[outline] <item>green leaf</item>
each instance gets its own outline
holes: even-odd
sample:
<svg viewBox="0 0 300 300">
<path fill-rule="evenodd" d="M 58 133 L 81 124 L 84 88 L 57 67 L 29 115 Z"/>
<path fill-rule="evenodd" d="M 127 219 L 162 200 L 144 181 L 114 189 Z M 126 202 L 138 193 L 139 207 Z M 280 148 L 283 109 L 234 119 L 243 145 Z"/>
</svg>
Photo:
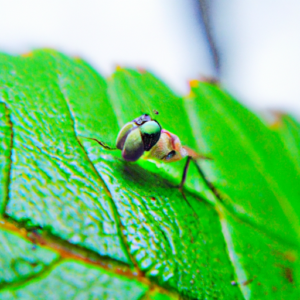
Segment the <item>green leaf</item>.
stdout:
<svg viewBox="0 0 300 300">
<path fill-rule="evenodd" d="M 0 58 L 2 73 L 0 83 L 3 87 L 2 94 L 2 99 L 7 105 L 12 123 L 13 139 L 12 164 L 10 177 L 9 200 L 6 210 L 6 214 L 19 221 L 26 221 L 27 226 L 37 226 L 46 227 L 52 233 L 64 239 L 91 249 L 103 255 L 109 255 L 122 261 L 129 262 L 128 256 L 124 248 L 116 222 L 116 218 L 112 201 L 103 190 L 103 184 L 81 145 L 78 141 L 74 131 L 74 122 L 66 98 L 60 85 L 64 83 L 68 83 L 56 68 L 56 59 L 48 54 L 38 53 L 30 58 L 18 57 L 9 59 L 6 55 Z"/>
<path fill-rule="evenodd" d="M 207 164 L 203 167 L 209 178 L 223 195 L 224 205 L 242 217 L 269 231 L 292 243 L 299 241 L 300 233 L 300 224 L 299 220 L 300 210 L 300 188 L 290 188 L 299 185 L 299 175 L 297 169 L 277 134 L 270 129 L 264 122 L 219 89 L 208 84 L 199 84 L 192 91 L 191 95 L 186 102 L 187 108 L 190 113 L 194 131 L 194 135 L 198 137 L 200 145 L 209 151 L 214 158 L 214 163 Z"/>
<path fill-rule="evenodd" d="M 290 158 L 294 164 L 298 169 L 298 172 L 300 172 L 300 126 L 298 122 L 292 117 L 287 115 L 278 114 L 278 118 L 277 125 L 275 122 L 274 126 L 274 130 L 277 130 L 281 138 L 284 145 L 285 150 L 287 151 L 290 156 Z"/>
<path fill-rule="evenodd" d="M 137 281 L 126 279 L 106 271 L 70 260 L 67 260 L 58 264 L 46 274 L 34 281 L 23 284 L 10 289 L 4 289 L 0 292 L 0 296 L 2 300 L 19 299 L 36 299 L 36 296 L 41 299 L 113 299 L 138 300 L 147 291 L 147 287 Z"/>
<path fill-rule="evenodd" d="M 263 121 L 243 107 L 219 88 L 206 83 L 193 82 L 192 94 L 184 98 L 176 95 L 149 72 L 119 69 L 107 82 L 81 59 L 70 59 L 55 51 L 35 51 L 25 57 L 0 55 L 0 145 L 3 150 L 0 154 L 0 203 L 3 212 L 0 230 L 10 231 L 8 224 L 13 224 L 16 235 L 26 228 L 22 250 L 18 249 L 15 239 L 8 239 L 18 252 L 9 258 L 21 257 L 26 262 L 37 258 L 29 251 L 30 243 L 41 245 L 47 250 L 41 262 L 44 269 L 22 267 L 24 271 L 13 278 L 14 282 L 0 290 L 1 299 L 30 299 L 36 295 L 44 299 L 171 299 L 183 297 L 195 299 L 296 299 L 299 292 L 299 165 L 295 159 L 299 142 L 298 123 L 293 121 L 293 128 L 272 129 Z M 203 154 L 211 155 L 214 161 L 197 161 L 197 165 L 190 165 L 183 195 L 177 187 L 181 179 L 185 161 L 169 164 L 141 159 L 136 164 L 123 161 L 119 150 L 108 150 L 89 138 L 94 138 L 113 148 L 122 125 L 147 112 L 160 123 L 163 128 L 179 136 L 183 144 Z M 210 189 L 198 170 L 199 165 L 217 190 Z M 8 260 L 2 253 L 0 262 Z"/>
<path fill-rule="evenodd" d="M 294 150 L 287 150 L 280 136 L 263 121 L 218 88 L 204 83 L 196 83 L 187 99 L 186 104 L 193 125 L 194 135 L 199 137 L 199 144 L 212 154 L 214 158 L 214 164 L 203 164 L 203 168 L 209 179 L 222 195 L 222 202 L 217 205 L 222 222 L 222 228 L 227 244 L 230 255 L 241 285 L 241 289 L 246 299 L 257 299 L 263 296 L 267 299 L 278 296 L 288 299 L 295 299 L 299 293 L 299 219 L 300 213 L 299 198 L 300 194 L 299 173 L 292 157 L 289 152 Z"/>
<path fill-rule="evenodd" d="M 0 286 L 4 287 L 8 284 L 29 278 L 38 273 L 42 272 L 46 269 L 58 259 L 59 255 L 49 249 L 38 246 L 37 247 L 17 234 L 1 228 L 0 231 L 0 238 L 1 242 L 0 247 L 1 254 L 0 263 Z"/>
</svg>

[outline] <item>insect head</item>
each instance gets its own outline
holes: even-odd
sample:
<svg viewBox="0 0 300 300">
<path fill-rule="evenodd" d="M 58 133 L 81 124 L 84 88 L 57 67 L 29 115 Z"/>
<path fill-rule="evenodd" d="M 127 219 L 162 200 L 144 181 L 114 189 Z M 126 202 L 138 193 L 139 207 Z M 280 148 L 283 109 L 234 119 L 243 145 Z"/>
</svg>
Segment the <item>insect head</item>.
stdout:
<svg viewBox="0 0 300 300">
<path fill-rule="evenodd" d="M 180 160 L 189 155 L 192 150 L 181 145 L 180 139 L 175 135 L 166 130 L 162 129 L 160 125 L 157 121 L 151 119 L 149 115 L 145 114 L 126 124 L 125 124 L 118 134 L 117 141 L 117 148 L 121 150 L 123 158 L 128 161 L 136 161 L 147 151 L 146 159 L 157 159 L 166 162 L 171 162 Z"/>
<path fill-rule="evenodd" d="M 116 145 L 118 149 L 122 150 L 122 155 L 125 160 L 130 161 L 135 161 L 139 159 L 143 155 L 144 151 L 150 151 L 153 147 L 160 139 L 162 129 L 160 125 L 157 121 L 151 119 L 150 115 L 144 114 L 130 122 L 125 124 L 118 134 Z"/>
</svg>

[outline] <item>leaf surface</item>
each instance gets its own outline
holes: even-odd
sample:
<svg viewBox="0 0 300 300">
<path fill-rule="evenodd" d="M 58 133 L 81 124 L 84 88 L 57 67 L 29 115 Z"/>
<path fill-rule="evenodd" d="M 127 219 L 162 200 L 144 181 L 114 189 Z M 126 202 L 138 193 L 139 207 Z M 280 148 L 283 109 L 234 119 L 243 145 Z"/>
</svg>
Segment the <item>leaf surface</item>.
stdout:
<svg viewBox="0 0 300 300">
<path fill-rule="evenodd" d="M 48 268 L 23 267 L 22 272 L 10 280 L 18 282 L 0 290 L 1 299 L 30 299 L 38 293 L 44 299 L 113 299 L 178 299 L 183 296 L 189 299 L 271 299 L 275 297 L 293 300 L 299 293 L 299 167 L 296 163 L 299 125 L 296 121 L 284 120 L 283 126 L 275 130 L 218 88 L 206 83 L 193 82 L 192 93 L 184 98 L 176 95 L 149 72 L 119 69 L 107 82 L 87 64 L 79 59 L 70 59 L 55 51 L 35 51 L 27 56 L 0 55 L 0 145 L 3 150 L 0 154 L 0 201 L 3 221 L 18 225 L 13 236 L 8 227 L 0 224 L 6 238 L 16 249 L 16 255 L 29 262 L 42 256 L 40 265 Z M 146 112 L 159 121 L 162 127 L 179 136 L 183 144 L 201 153 L 212 155 L 213 161 L 196 161 L 219 193 L 215 194 L 206 184 L 195 165 L 190 166 L 183 196 L 176 186 L 180 181 L 185 161 L 167 164 L 141 159 L 136 163 L 124 162 L 118 150 L 107 150 L 88 138 L 94 138 L 111 147 L 115 147 L 115 140 L 121 126 Z M 44 245 L 41 254 L 29 251 L 35 244 Z M 21 238 L 20 245 L 24 245 L 22 252 L 15 246 Z M 26 237 L 14 237 L 25 229 Z M 0 261 L 16 259 L 2 255 Z M 6 267 L 9 274 L 11 263 Z"/>
</svg>

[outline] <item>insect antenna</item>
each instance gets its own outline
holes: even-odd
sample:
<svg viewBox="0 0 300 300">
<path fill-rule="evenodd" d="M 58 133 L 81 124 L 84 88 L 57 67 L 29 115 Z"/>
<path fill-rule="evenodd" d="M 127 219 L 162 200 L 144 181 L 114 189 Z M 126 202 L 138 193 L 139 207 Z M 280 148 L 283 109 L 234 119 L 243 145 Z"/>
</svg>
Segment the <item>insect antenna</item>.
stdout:
<svg viewBox="0 0 300 300">
<path fill-rule="evenodd" d="M 79 135 L 81 137 L 87 139 L 96 141 L 99 145 L 108 150 L 117 150 L 117 148 L 110 147 L 104 143 L 103 143 L 100 141 L 94 138 L 87 137 Z"/>
</svg>

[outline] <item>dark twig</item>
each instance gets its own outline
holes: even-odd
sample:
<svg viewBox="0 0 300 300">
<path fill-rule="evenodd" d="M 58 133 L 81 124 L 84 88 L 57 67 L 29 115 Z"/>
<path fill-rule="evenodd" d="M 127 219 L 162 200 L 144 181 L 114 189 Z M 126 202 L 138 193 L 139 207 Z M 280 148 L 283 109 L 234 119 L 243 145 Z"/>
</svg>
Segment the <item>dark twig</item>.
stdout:
<svg viewBox="0 0 300 300">
<path fill-rule="evenodd" d="M 201 16 L 201 20 L 209 47 L 209 48 L 212 58 L 216 72 L 218 78 L 219 77 L 220 67 L 220 59 L 218 50 L 213 36 L 211 20 L 211 12 L 210 10 L 212 5 L 210 1 L 206 0 L 198 0 L 199 2 Z"/>
</svg>

